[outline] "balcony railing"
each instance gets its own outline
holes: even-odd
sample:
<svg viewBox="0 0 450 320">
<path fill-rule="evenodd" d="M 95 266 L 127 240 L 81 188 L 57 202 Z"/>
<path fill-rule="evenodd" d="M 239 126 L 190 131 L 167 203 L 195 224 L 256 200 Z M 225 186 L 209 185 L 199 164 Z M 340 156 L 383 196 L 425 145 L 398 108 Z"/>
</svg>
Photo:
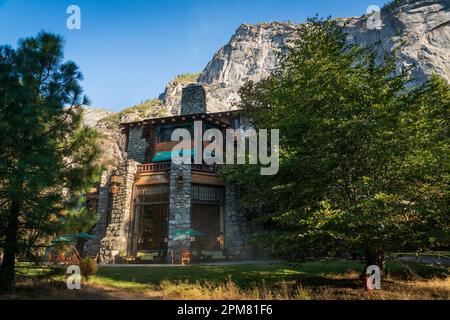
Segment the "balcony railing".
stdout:
<svg viewBox="0 0 450 320">
<path fill-rule="evenodd" d="M 144 164 L 138 165 L 137 170 L 138 173 L 160 172 L 162 172 L 169 171 L 171 167 L 171 163 L 169 162 L 163 162 L 161 163 L 156 163 Z"/>
<path fill-rule="evenodd" d="M 162 162 L 160 163 L 156 163 L 142 164 L 138 165 L 137 170 L 138 173 L 150 173 L 163 172 L 170 171 L 171 166 L 171 162 Z M 191 170 L 193 171 L 197 171 L 211 173 L 216 173 L 216 168 L 217 167 L 208 165 L 202 164 L 192 164 L 191 166 Z"/>
<path fill-rule="evenodd" d="M 192 164 L 191 169 L 193 171 L 198 171 L 212 173 L 216 173 L 216 168 L 215 166 L 200 164 Z"/>
</svg>

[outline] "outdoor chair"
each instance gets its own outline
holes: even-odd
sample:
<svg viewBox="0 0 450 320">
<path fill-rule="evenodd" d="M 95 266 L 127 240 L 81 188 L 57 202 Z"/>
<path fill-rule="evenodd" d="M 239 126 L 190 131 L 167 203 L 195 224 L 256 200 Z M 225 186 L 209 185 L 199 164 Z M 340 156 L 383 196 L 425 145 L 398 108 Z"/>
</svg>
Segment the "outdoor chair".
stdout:
<svg viewBox="0 0 450 320">
<path fill-rule="evenodd" d="M 181 263 L 182 265 L 186 265 L 190 264 L 191 260 L 191 255 L 189 251 L 183 251 L 182 254 L 181 259 Z"/>
<path fill-rule="evenodd" d="M 81 260 L 77 253 L 74 253 L 71 257 L 67 262 L 68 265 L 80 265 L 81 261 Z"/>
</svg>

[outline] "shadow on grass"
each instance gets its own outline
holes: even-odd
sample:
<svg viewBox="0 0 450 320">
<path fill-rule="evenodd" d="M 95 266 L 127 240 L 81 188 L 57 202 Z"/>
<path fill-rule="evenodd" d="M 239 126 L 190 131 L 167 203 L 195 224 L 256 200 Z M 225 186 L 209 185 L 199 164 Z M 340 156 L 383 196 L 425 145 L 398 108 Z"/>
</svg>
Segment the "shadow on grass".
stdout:
<svg viewBox="0 0 450 320">
<path fill-rule="evenodd" d="M 53 269 L 43 266 L 20 265 L 18 269 L 18 286 L 14 292 L 6 296 L 0 296 L 0 299 L 119 299 L 161 298 L 163 290 L 169 288 L 177 294 L 184 294 L 182 288 L 188 290 L 203 290 L 207 288 L 222 287 L 226 291 L 230 283 L 240 290 L 248 290 L 252 292 L 265 288 L 277 292 L 290 291 L 293 297 L 298 296 L 298 289 L 305 288 L 311 293 L 310 297 L 322 299 L 341 297 L 359 298 L 364 286 L 359 277 L 363 267 L 359 262 L 346 260 L 328 260 L 302 263 L 288 263 L 244 265 L 224 265 L 220 266 L 200 265 L 177 267 L 135 267 L 131 266 L 115 267 L 102 266 L 89 285 L 83 286 L 83 290 L 67 290 L 65 283 L 65 269 Z M 431 290 L 429 288 L 413 286 L 414 281 L 402 283 L 398 280 L 413 280 L 446 278 L 450 277 L 450 269 L 446 267 L 420 264 L 415 262 L 389 261 L 386 266 L 387 276 L 383 281 L 387 288 L 391 287 L 398 291 L 421 290 L 425 293 Z M 440 282 L 436 282 L 437 289 L 432 289 L 438 291 Z M 440 296 L 445 296 L 449 294 L 444 292 Z M 431 296 L 435 293 L 427 293 Z"/>
<path fill-rule="evenodd" d="M 285 264 L 217 266 L 200 266 L 202 265 L 179 267 L 125 267 L 115 268 L 105 266 L 99 269 L 97 277 L 99 281 L 104 280 L 109 283 L 116 281 L 124 283 L 133 283 L 159 286 L 164 281 L 190 283 L 224 284 L 230 280 L 242 289 L 246 289 L 261 285 L 276 286 L 283 282 L 310 285 L 354 288 L 362 286 L 358 276 L 364 267 L 359 262 L 344 260 L 334 260 L 332 261 L 319 261 L 296 264 Z M 417 263 L 389 262 L 386 267 L 387 278 L 406 280 L 437 278 L 444 278 L 450 276 L 450 268 L 426 265 Z"/>
</svg>

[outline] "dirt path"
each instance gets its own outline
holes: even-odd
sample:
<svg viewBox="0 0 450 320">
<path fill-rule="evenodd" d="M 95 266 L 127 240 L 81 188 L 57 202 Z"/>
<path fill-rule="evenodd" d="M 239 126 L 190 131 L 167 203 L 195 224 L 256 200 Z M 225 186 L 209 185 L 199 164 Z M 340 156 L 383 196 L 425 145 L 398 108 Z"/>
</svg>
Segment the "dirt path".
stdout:
<svg viewBox="0 0 450 320">
<path fill-rule="evenodd" d="M 149 289 L 135 290 L 105 285 L 101 285 L 90 283 L 86 284 L 82 284 L 81 290 L 69 290 L 62 281 L 56 282 L 39 282 L 19 283 L 15 291 L 7 294 L 0 295 L 0 300 L 157 300 L 162 299 L 162 292 L 154 289 Z"/>
<path fill-rule="evenodd" d="M 129 290 L 110 286 L 91 284 L 87 284 L 82 288 L 81 299 L 88 299 L 95 300 L 99 299 L 114 300 L 158 300 L 162 299 L 162 294 L 160 291 L 148 289 L 149 290 Z"/>
</svg>

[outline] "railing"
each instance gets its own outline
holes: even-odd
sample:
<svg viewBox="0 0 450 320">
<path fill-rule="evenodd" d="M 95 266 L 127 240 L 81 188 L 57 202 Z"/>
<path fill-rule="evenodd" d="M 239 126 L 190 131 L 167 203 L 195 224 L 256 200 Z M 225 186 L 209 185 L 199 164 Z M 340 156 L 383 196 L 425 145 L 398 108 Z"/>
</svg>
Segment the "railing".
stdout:
<svg viewBox="0 0 450 320">
<path fill-rule="evenodd" d="M 171 167 L 171 162 L 161 162 L 163 163 L 158 163 L 142 164 L 138 165 L 137 170 L 138 173 L 142 173 L 161 172 L 170 171 Z M 197 171 L 211 173 L 216 173 L 216 167 L 214 166 L 202 164 L 192 164 L 191 166 L 191 170 L 193 171 Z"/>
<path fill-rule="evenodd" d="M 137 170 L 138 173 L 157 172 L 162 172 L 169 171 L 171 167 L 171 163 L 169 162 L 165 162 L 161 163 L 156 163 L 144 164 L 138 165 Z"/>
<path fill-rule="evenodd" d="M 212 173 L 216 173 L 216 169 L 215 166 L 200 164 L 192 164 L 191 169 L 193 171 L 198 171 Z"/>
</svg>

